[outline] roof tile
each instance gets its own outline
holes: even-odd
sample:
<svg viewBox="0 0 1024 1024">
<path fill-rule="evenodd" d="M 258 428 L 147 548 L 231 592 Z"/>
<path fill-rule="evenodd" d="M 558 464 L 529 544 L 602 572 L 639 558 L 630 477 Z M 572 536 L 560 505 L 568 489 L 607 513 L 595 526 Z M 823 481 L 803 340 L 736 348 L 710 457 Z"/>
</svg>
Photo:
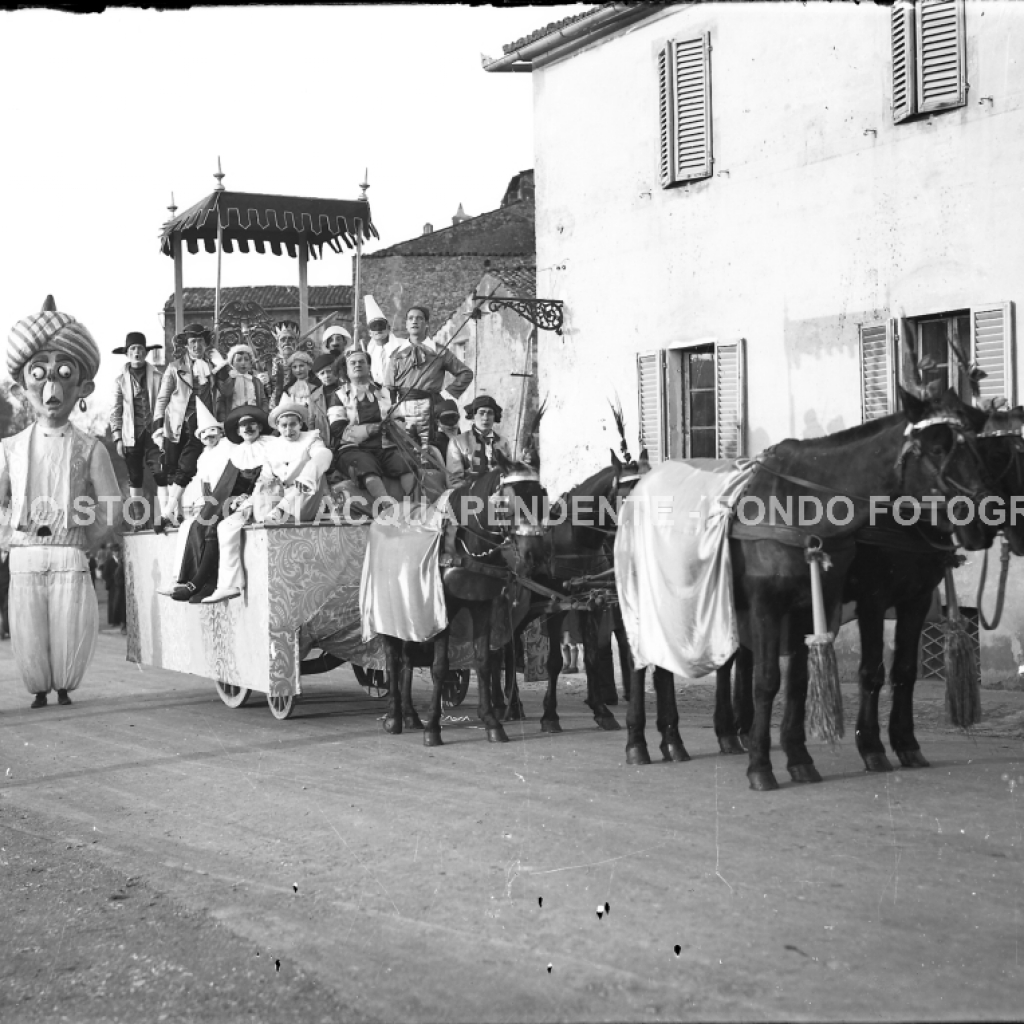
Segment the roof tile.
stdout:
<svg viewBox="0 0 1024 1024">
<path fill-rule="evenodd" d="M 299 305 L 298 286 L 260 286 L 228 287 L 221 289 L 221 305 L 238 300 L 258 303 L 264 310 L 271 311 L 277 309 L 297 309 Z M 334 285 L 330 286 L 310 286 L 308 290 L 309 307 L 314 309 L 351 307 L 353 299 L 353 289 L 351 285 Z M 184 311 L 193 313 L 213 309 L 216 289 L 208 287 L 192 287 L 183 289 Z M 174 294 L 167 299 L 164 310 L 171 313 L 174 308 Z"/>
</svg>

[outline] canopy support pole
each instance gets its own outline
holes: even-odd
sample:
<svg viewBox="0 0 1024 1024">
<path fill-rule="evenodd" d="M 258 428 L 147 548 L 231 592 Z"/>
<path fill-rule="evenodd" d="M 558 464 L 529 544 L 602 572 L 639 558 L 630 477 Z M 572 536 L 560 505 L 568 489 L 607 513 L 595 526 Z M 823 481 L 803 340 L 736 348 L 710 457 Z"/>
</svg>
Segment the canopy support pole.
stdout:
<svg viewBox="0 0 1024 1024">
<path fill-rule="evenodd" d="M 352 335 L 355 342 L 359 345 L 359 333 L 361 290 L 361 272 L 362 222 L 356 220 L 356 246 L 354 276 L 352 324 Z"/>
<path fill-rule="evenodd" d="M 174 280 L 175 296 L 174 300 L 175 318 L 175 335 L 184 331 L 183 280 L 183 267 L 182 240 L 180 234 L 175 234 L 172 238 L 172 247 L 174 262 Z M 165 353 L 165 362 L 170 362 L 173 357 L 173 343 L 171 354 Z"/>
<path fill-rule="evenodd" d="M 214 315 L 214 328 L 215 342 L 219 343 L 219 333 L 221 302 L 221 274 L 223 239 L 223 231 L 218 212 L 217 251 L 217 266 Z"/>
<path fill-rule="evenodd" d="M 306 240 L 301 238 L 298 247 L 299 287 L 299 313 L 300 335 L 304 335 L 309 327 L 307 266 L 308 254 Z"/>
</svg>

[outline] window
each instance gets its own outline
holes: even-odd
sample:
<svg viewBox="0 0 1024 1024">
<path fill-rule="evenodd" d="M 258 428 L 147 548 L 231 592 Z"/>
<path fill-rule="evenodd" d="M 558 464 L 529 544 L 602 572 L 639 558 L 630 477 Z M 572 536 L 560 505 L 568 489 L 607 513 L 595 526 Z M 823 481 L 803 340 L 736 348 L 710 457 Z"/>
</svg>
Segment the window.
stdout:
<svg viewBox="0 0 1024 1024">
<path fill-rule="evenodd" d="M 668 41 L 658 54 L 660 177 L 662 188 L 708 177 L 712 174 L 711 78 L 710 71 L 710 37 L 705 33 L 694 39 Z"/>
<path fill-rule="evenodd" d="M 897 124 L 918 114 L 924 114 L 965 105 L 967 92 L 965 51 L 964 0 L 897 0 L 891 12 L 893 93 L 893 119 Z"/>
<path fill-rule="evenodd" d="M 641 436 L 641 448 L 646 448 L 651 462 L 656 463 L 668 458 L 738 458 L 745 453 L 745 423 L 744 346 L 742 340 L 734 342 L 714 342 L 642 353 L 637 356 Z"/>
<path fill-rule="evenodd" d="M 992 400 L 1006 398 L 1011 405 L 1016 404 L 1013 302 L 978 305 L 970 309 L 895 319 L 886 322 L 862 325 L 860 341 L 862 413 L 864 421 L 886 415 L 896 410 L 896 383 L 909 388 L 918 384 L 914 377 L 915 360 L 920 371 L 921 383 L 954 388 L 965 401 L 980 405 Z M 986 374 L 978 382 L 978 396 L 972 394 L 969 372 L 974 367 Z"/>
</svg>

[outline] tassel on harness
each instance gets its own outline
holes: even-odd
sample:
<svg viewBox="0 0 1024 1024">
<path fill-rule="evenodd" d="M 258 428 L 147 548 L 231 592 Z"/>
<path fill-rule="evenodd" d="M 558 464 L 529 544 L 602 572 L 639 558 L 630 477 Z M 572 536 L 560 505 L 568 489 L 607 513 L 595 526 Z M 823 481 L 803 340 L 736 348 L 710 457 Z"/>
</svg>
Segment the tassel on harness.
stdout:
<svg viewBox="0 0 1024 1024">
<path fill-rule="evenodd" d="M 807 729 L 810 733 L 832 744 L 844 736 L 843 706 L 838 667 L 834 646 L 834 635 L 829 631 L 824 606 L 821 572 L 831 567 L 831 561 L 823 549 L 821 539 L 813 536 L 805 540 L 805 556 L 810 566 L 813 623 L 814 633 L 805 637 L 808 653 L 808 686 L 806 716 Z"/>
<path fill-rule="evenodd" d="M 947 605 L 944 652 L 946 684 L 946 708 L 948 719 L 953 726 L 967 731 L 981 720 L 980 672 L 973 642 L 959 608 L 951 566 L 946 566 L 945 581 Z"/>
</svg>

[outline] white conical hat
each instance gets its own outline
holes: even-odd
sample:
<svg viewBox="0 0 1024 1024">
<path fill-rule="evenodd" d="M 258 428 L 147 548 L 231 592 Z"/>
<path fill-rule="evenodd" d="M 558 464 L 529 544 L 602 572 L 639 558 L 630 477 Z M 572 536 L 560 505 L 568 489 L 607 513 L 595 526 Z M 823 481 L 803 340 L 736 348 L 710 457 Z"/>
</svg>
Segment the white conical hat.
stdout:
<svg viewBox="0 0 1024 1024">
<path fill-rule="evenodd" d="M 197 424 L 196 437 L 200 439 L 207 430 L 213 428 L 219 428 L 223 433 L 224 425 L 217 421 L 204 402 L 197 398 L 196 403 Z"/>
<path fill-rule="evenodd" d="M 364 301 L 366 316 L 366 323 L 369 324 L 378 319 L 389 321 L 372 295 L 368 294 L 364 296 Z"/>
</svg>

